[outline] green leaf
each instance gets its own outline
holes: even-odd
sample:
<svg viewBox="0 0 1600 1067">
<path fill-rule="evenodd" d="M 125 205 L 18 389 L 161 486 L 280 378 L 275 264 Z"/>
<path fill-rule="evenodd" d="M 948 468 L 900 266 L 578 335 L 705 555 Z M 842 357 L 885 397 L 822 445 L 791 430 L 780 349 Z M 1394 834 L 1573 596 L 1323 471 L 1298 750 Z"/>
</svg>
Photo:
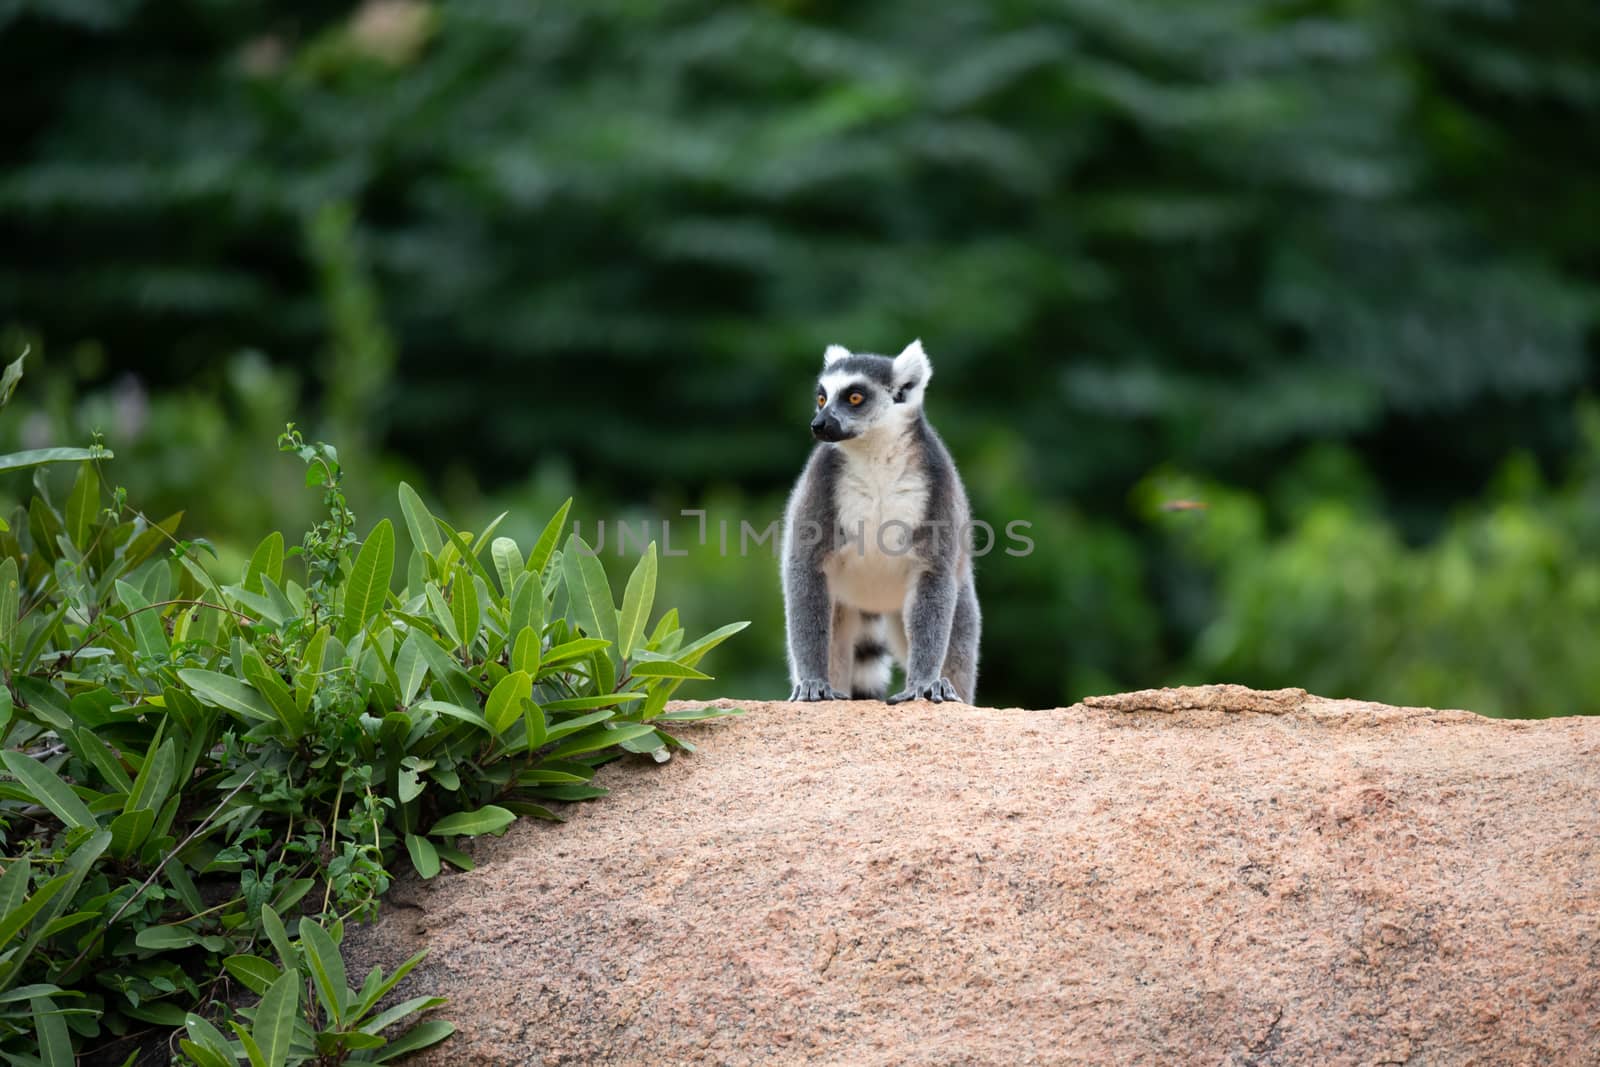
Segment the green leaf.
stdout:
<svg viewBox="0 0 1600 1067">
<path fill-rule="evenodd" d="M 612 693 L 617 687 L 617 667 L 618 659 L 613 648 L 608 652 L 598 652 L 589 658 L 589 674 L 593 684 L 592 688 L 595 693 L 602 694 Z"/>
<path fill-rule="evenodd" d="M 538 672 L 540 666 L 541 642 L 539 634 L 532 626 L 524 627 L 517 633 L 510 660 L 511 670 L 524 672 L 531 677 Z"/>
<path fill-rule="evenodd" d="M 127 621 L 133 632 L 136 645 L 141 655 L 159 661 L 167 660 L 170 645 L 158 611 L 152 610 L 149 601 L 128 582 L 118 579 L 115 584 L 119 600 L 128 610 L 129 616 Z"/>
<path fill-rule="evenodd" d="M 82 992 L 62 990 L 59 986 L 42 983 L 35 983 L 10 989 L 0 995 L 0 1004 L 10 1004 L 41 996 L 61 996 L 67 998 L 82 998 Z"/>
<path fill-rule="evenodd" d="M 299 740 L 309 729 L 311 724 L 308 716 L 301 709 L 280 676 L 270 668 L 252 651 L 244 657 L 244 672 L 251 685 L 261 694 L 285 728 L 286 737 L 291 740 Z"/>
<path fill-rule="evenodd" d="M 724 717 L 735 716 L 745 714 L 742 708 L 723 708 L 707 707 L 699 708 L 683 709 L 664 713 L 658 717 L 658 721 L 695 722 Z"/>
<path fill-rule="evenodd" d="M 430 879 L 438 874 L 441 866 L 439 856 L 432 842 L 423 837 L 413 833 L 406 833 L 405 838 L 406 846 L 414 867 L 422 878 Z"/>
<path fill-rule="evenodd" d="M 308 917 L 301 917 L 299 924 L 300 941 L 307 952 L 308 962 L 312 968 L 313 982 L 325 1011 L 335 1028 L 342 1025 L 350 997 L 343 962 L 338 947 L 324 928 Z"/>
<path fill-rule="evenodd" d="M 411 956 L 386 978 L 383 978 L 378 968 L 374 967 L 363 984 L 361 999 L 354 1014 L 354 1018 L 362 1018 L 395 987 L 418 965 L 426 958 L 428 950 L 424 949 Z"/>
<path fill-rule="evenodd" d="M 8 916 L 24 902 L 30 884 L 31 862 L 25 854 L 17 857 L 7 864 L 4 874 L 0 876 L 0 917 Z M 4 948 L 4 939 L 0 939 L 0 948 Z"/>
<path fill-rule="evenodd" d="M 481 624 L 481 609 L 477 592 L 477 586 L 469 569 L 463 565 L 458 565 L 452 582 L 450 603 L 451 615 L 461 645 L 470 647 L 476 638 Z"/>
<path fill-rule="evenodd" d="M 406 1000 L 390 1007 L 361 1027 L 361 1032 L 374 1035 L 412 1014 L 429 1010 L 447 1003 L 444 997 L 423 995 Z"/>
<path fill-rule="evenodd" d="M 398 771 L 396 778 L 396 792 L 402 805 L 407 804 L 425 791 L 425 785 L 417 771 L 407 768 L 403 768 Z"/>
<path fill-rule="evenodd" d="M 428 664 L 433 680 L 429 687 L 429 694 L 435 697 L 447 696 L 451 701 L 459 705 L 476 707 L 474 681 L 448 651 L 434 640 L 425 636 L 418 646 L 419 650 Z"/>
<path fill-rule="evenodd" d="M 110 831 L 100 831 L 79 842 L 59 869 L 61 873 L 40 887 L 33 896 L 18 909 L 0 916 L 0 946 L 4 946 L 37 915 L 40 921 L 24 936 L 19 947 L 10 950 L 13 967 L 19 968 L 42 938 L 46 930 L 74 898 L 88 872 L 108 847 L 111 839 Z"/>
<path fill-rule="evenodd" d="M 376 1062 L 384 1063 L 395 1060 L 436 1044 L 453 1034 L 456 1030 L 452 1023 L 442 1020 L 428 1020 L 411 1029 L 401 1036 L 389 1042 L 380 1055 L 376 1057 Z"/>
<path fill-rule="evenodd" d="M 573 502 L 572 498 L 568 498 L 549 521 L 543 530 L 527 560 L 526 570 L 535 575 L 542 575 L 546 565 L 560 539 L 560 535 Z"/>
<path fill-rule="evenodd" d="M 30 536 L 33 540 L 33 548 L 43 561 L 53 564 L 60 552 L 60 540 L 65 537 L 65 530 L 59 515 L 42 494 L 35 494 L 28 504 Z"/>
<path fill-rule="evenodd" d="M 486 526 L 471 545 L 471 555 L 480 555 L 485 545 L 489 544 L 495 533 L 509 515 L 509 511 L 503 511 L 493 518 Z"/>
<path fill-rule="evenodd" d="M 70 703 L 65 694 L 43 678 L 26 676 L 14 677 L 13 684 L 24 705 L 33 715 L 60 733 L 64 733 L 74 727 L 75 723 L 70 710 Z"/>
<path fill-rule="evenodd" d="M 85 803 L 52 771 L 33 757 L 19 751 L 7 750 L 0 754 L 0 760 L 35 801 L 49 810 L 66 825 L 83 828 L 97 828 L 97 821 Z"/>
<path fill-rule="evenodd" d="M 712 677 L 680 662 L 669 660 L 651 660 L 635 663 L 630 670 L 635 677 L 668 678 L 698 680 L 712 680 Z"/>
<path fill-rule="evenodd" d="M 91 921 L 104 922 L 105 914 L 102 910 L 86 911 L 61 916 L 50 921 L 41 928 L 43 938 L 50 938 L 64 931 Z"/>
<path fill-rule="evenodd" d="M 507 537 L 500 537 L 493 540 L 490 550 L 503 595 L 508 597 L 512 595 L 515 579 L 524 572 L 525 562 L 515 541 Z"/>
<path fill-rule="evenodd" d="M 299 965 L 298 955 L 294 951 L 286 929 L 277 911 L 270 905 L 263 905 L 260 916 L 262 928 L 278 955 L 281 966 L 287 972 L 297 972 Z"/>
<path fill-rule="evenodd" d="M 532 681 L 529 673 L 519 670 L 508 674 L 497 683 L 486 701 L 484 716 L 491 731 L 497 736 L 501 735 L 523 715 L 523 701 L 531 699 Z"/>
<path fill-rule="evenodd" d="M 661 753 L 661 760 L 665 761 L 666 755 L 663 751 L 667 745 L 666 736 L 660 731 L 653 728 L 649 734 L 626 739 L 620 742 L 620 747 L 626 751 L 638 754 L 653 754 Z"/>
<path fill-rule="evenodd" d="M 483 834 L 493 834 L 502 831 L 515 820 L 514 814 L 501 807 L 493 805 L 486 805 L 474 811 L 455 812 L 440 819 L 426 832 L 433 836 L 475 836 Z"/>
<path fill-rule="evenodd" d="M 604 708 L 631 701 L 643 699 L 647 694 L 639 692 L 615 692 L 586 696 L 561 699 L 544 704 L 544 708 L 547 713 Z"/>
<path fill-rule="evenodd" d="M 20 607 L 20 588 L 18 564 L 15 558 L 7 557 L 0 565 L 0 647 L 4 653 L 4 662 L 8 665 L 14 663 L 17 651 L 16 644 Z"/>
<path fill-rule="evenodd" d="M 434 620 L 438 623 L 441 630 L 451 641 L 452 647 L 459 648 L 463 643 L 462 635 L 456 622 L 451 604 L 447 602 L 442 591 L 436 583 L 429 582 L 426 587 L 426 597 Z"/>
<path fill-rule="evenodd" d="M 465 531 L 457 531 L 442 519 L 435 519 L 447 542 L 455 548 L 455 558 L 465 565 L 484 582 L 486 589 L 492 586 L 493 579 L 477 557 L 482 545 L 475 547 Z"/>
<path fill-rule="evenodd" d="M 707 653 L 730 637 L 750 626 L 749 621 L 739 621 L 723 626 L 685 647 L 678 650 L 675 656 L 677 662 L 693 667 Z"/>
<path fill-rule="evenodd" d="M 198 1067 L 236 1067 L 236 1057 L 200 1044 L 190 1038 L 179 1038 L 179 1047 L 194 1063 Z"/>
<path fill-rule="evenodd" d="M 139 930 L 135 937 L 135 943 L 141 948 L 156 950 L 170 950 L 182 948 L 199 943 L 201 936 L 191 928 L 180 926 L 152 926 Z"/>
<path fill-rule="evenodd" d="M 0 455 L 0 473 L 53 463 L 115 458 L 114 454 L 106 449 L 97 450 L 85 448 L 57 447 L 23 451 Z"/>
<path fill-rule="evenodd" d="M 252 1067 L 270 1067 L 255 1038 L 238 1021 L 230 1019 L 227 1024 L 234 1032 L 243 1048 Z"/>
<path fill-rule="evenodd" d="M 517 633 L 526 627 L 542 633 L 544 627 L 545 600 L 543 587 L 538 577 L 525 573 L 514 580 L 507 626 L 507 633 Z"/>
<path fill-rule="evenodd" d="M 236 1060 L 226 1039 L 210 1022 L 195 1014 L 190 1013 L 185 1016 L 185 1026 L 191 1038 L 189 1043 L 207 1051 L 216 1057 L 216 1061 L 206 1063 L 204 1067 L 215 1067 L 216 1063 L 224 1064 L 228 1067 L 235 1067 Z M 187 1049 L 193 1057 L 194 1053 L 192 1049 Z"/>
<path fill-rule="evenodd" d="M 420 594 L 427 580 L 428 574 L 428 567 L 427 556 L 413 548 L 408 557 L 407 578 L 405 589 L 403 595 L 407 601 Z"/>
<path fill-rule="evenodd" d="M 392 525 L 388 519 L 383 519 L 372 530 L 358 554 L 346 584 L 344 613 L 338 633 L 340 640 L 346 644 L 379 613 L 388 595 L 393 572 L 395 543 Z"/>
<path fill-rule="evenodd" d="M 667 611 L 658 621 L 650 636 L 648 644 L 653 648 L 657 647 L 667 636 L 677 629 L 679 625 L 677 608 L 672 608 Z"/>
<path fill-rule="evenodd" d="M 244 985 L 259 996 L 264 995 L 271 986 L 282 977 L 282 971 L 267 960 L 258 956 L 244 954 L 230 956 L 223 960 L 223 967 Z"/>
<path fill-rule="evenodd" d="M 418 643 L 428 638 L 413 630 L 402 644 L 395 660 L 395 671 L 400 683 L 401 690 L 399 697 L 402 704 L 409 705 L 415 697 L 427 675 L 427 662 Z"/>
<path fill-rule="evenodd" d="M 474 869 L 475 865 L 471 858 L 463 852 L 451 846 L 446 842 L 436 842 L 436 848 L 441 859 L 462 871 L 470 871 Z"/>
<path fill-rule="evenodd" d="M 179 678 L 204 702 L 262 722 L 275 722 L 279 719 L 273 708 L 255 689 L 233 677 L 209 670 L 191 668 L 178 671 Z"/>
<path fill-rule="evenodd" d="M 99 512 L 99 479 L 93 463 L 87 462 L 82 465 L 69 495 L 66 510 L 66 532 L 71 543 L 81 551 L 87 551 L 91 542 Z"/>
<path fill-rule="evenodd" d="M 408 484 L 401 482 L 399 488 L 399 500 L 413 546 L 436 561 L 443 549 L 443 542 L 437 523 L 417 493 Z"/>
<path fill-rule="evenodd" d="M 648 724 L 629 723 L 616 726 L 602 725 L 575 734 L 559 745 L 548 754 L 550 759 L 559 759 L 595 751 L 620 744 L 624 741 L 655 732 L 655 728 Z"/>
<path fill-rule="evenodd" d="M 288 1062 L 299 1006 L 299 974 L 287 971 L 277 979 L 262 996 L 256 1010 L 251 1034 L 266 1067 L 283 1067 Z"/>
<path fill-rule="evenodd" d="M 571 616 L 588 637 L 604 639 L 612 645 L 608 653 L 614 660 L 617 637 L 617 614 L 604 570 L 595 554 L 577 534 L 571 534 L 567 540 L 563 560 Z"/>
<path fill-rule="evenodd" d="M 295 672 L 295 705 L 302 713 L 306 712 L 317 689 L 321 684 L 327 644 L 331 636 L 330 628 L 326 625 L 319 627 L 308 643 L 303 656 Z"/>
<path fill-rule="evenodd" d="M 147 758 L 134 781 L 123 809 L 127 813 L 146 808 L 152 812 L 158 811 L 165 802 L 176 777 L 176 753 L 173 739 L 169 738 L 162 743 L 154 754 Z"/>
<path fill-rule="evenodd" d="M 568 802 L 576 802 L 606 796 L 610 792 L 606 788 L 597 786 L 580 784 L 557 784 L 553 785 L 535 787 L 532 792 L 541 798 Z"/>
<path fill-rule="evenodd" d="M 428 700 L 419 702 L 413 706 L 414 710 L 431 712 L 468 722 L 486 731 L 490 730 L 489 722 L 479 711 L 446 701 Z"/>
<path fill-rule="evenodd" d="M 529 700 L 524 707 L 525 749 L 530 752 L 547 743 L 547 720 L 543 710 L 537 702 Z"/>
<path fill-rule="evenodd" d="M 264 593 L 263 577 L 281 585 L 286 543 L 281 532 L 273 531 L 259 543 L 250 560 L 242 584 L 244 590 L 258 594 Z"/>
<path fill-rule="evenodd" d="M 23 378 L 25 361 L 31 347 L 25 347 L 21 355 L 14 361 L 6 365 L 3 373 L 0 377 L 0 408 L 4 408 L 9 403 L 16 388 Z"/>
<path fill-rule="evenodd" d="M 270 622 L 275 626 L 281 626 L 295 615 L 292 609 L 286 610 L 265 594 L 252 592 L 241 586 L 228 585 L 222 587 L 222 591 L 233 604 L 260 619 Z M 264 585 L 267 579 L 263 575 L 260 580 Z"/>
<path fill-rule="evenodd" d="M 125 811 L 113 819 L 109 827 L 112 837 L 110 852 L 117 859 L 126 860 L 133 856 L 148 836 L 155 823 L 155 810 L 147 808 L 139 808 L 131 811 Z"/>
<path fill-rule="evenodd" d="M 545 673 L 554 665 L 583 658 L 607 646 L 607 642 L 598 638 L 580 638 L 550 647 L 542 657 L 541 673 Z"/>
<path fill-rule="evenodd" d="M 33 920 L 59 894 L 68 888 L 71 880 L 67 875 L 59 875 L 42 885 L 21 904 L 0 915 L 0 947 L 4 946 Z"/>
<path fill-rule="evenodd" d="M 562 771 L 535 768 L 518 772 L 517 779 L 518 785 L 527 786 L 549 784 L 561 784 L 584 783 L 590 781 L 592 776 Z"/>
<path fill-rule="evenodd" d="M 546 742 L 552 742 L 593 724 L 606 721 L 614 717 L 615 713 L 612 709 L 606 708 L 573 718 L 549 727 Z"/>
<path fill-rule="evenodd" d="M 47 997 L 35 997 L 30 1000 L 30 1004 L 41 1061 L 47 1067 L 75 1067 L 76 1058 L 65 1018 L 58 1013 L 53 1001 Z"/>
<path fill-rule="evenodd" d="M 630 577 L 625 590 L 618 627 L 618 652 L 625 660 L 641 642 L 654 599 L 657 580 L 656 544 L 652 541 Z"/>
<path fill-rule="evenodd" d="M 168 880 L 180 898 L 193 914 L 204 909 L 205 905 L 184 862 L 173 862 L 166 865 L 164 870 Z"/>
</svg>

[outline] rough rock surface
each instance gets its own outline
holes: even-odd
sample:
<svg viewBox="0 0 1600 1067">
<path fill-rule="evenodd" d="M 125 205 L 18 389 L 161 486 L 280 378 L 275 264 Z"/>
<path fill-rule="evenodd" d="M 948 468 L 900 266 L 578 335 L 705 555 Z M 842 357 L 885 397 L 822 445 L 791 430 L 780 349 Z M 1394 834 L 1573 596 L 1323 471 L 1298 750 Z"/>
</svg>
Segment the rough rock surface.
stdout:
<svg viewBox="0 0 1600 1067">
<path fill-rule="evenodd" d="M 1600 718 L 1521 722 L 1220 686 L 1118 695 L 1051 712 L 926 705 L 744 703 L 748 715 L 687 732 L 701 751 L 660 766 L 615 763 L 600 772 L 610 798 L 570 809 L 565 825 L 521 822 L 502 838 L 476 845 L 477 871 L 399 885 L 379 924 L 354 936 L 358 955 L 392 964 L 423 945 L 432 953 L 408 986 L 447 995 L 460 1034 L 424 1057 L 427 1063 L 1027 1064 L 1032 1063 L 1487 1064 L 1600 1062 Z"/>
</svg>

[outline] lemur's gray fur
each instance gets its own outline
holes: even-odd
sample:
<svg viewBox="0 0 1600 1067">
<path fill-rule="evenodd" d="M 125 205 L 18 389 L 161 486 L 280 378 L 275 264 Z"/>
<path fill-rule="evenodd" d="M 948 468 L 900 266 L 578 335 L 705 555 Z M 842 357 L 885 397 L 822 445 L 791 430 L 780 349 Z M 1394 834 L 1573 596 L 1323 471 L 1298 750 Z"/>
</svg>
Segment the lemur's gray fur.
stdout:
<svg viewBox="0 0 1600 1067">
<path fill-rule="evenodd" d="M 817 410 L 810 427 L 819 442 L 795 486 L 785 516 L 782 559 L 792 700 L 884 699 L 890 685 L 890 655 L 905 666 L 905 687 L 887 700 L 975 701 L 980 622 L 971 555 L 970 507 L 953 460 L 923 414 L 923 394 L 933 371 L 919 340 L 895 357 L 853 353 L 838 345 L 828 347 L 816 391 Z"/>
</svg>

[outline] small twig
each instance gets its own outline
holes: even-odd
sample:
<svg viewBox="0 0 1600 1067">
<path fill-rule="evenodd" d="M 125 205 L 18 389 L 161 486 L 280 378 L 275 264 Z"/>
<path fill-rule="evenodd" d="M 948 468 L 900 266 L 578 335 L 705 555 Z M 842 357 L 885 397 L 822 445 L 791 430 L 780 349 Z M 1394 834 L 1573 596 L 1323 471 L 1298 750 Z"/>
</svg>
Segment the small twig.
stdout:
<svg viewBox="0 0 1600 1067">
<path fill-rule="evenodd" d="M 84 960 L 88 953 L 114 924 L 157 878 L 168 863 L 202 832 L 233 797 L 252 781 L 258 771 L 253 771 L 218 804 L 177 847 L 167 852 L 147 878 L 102 927 L 99 935 L 87 945 L 62 973 L 70 972 Z"/>
<path fill-rule="evenodd" d="M 289 848 L 293 840 L 294 813 L 291 809 L 289 813 L 289 819 L 288 824 L 284 832 L 284 842 L 277 862 L 280 866 L 285 862 Z"/>
<path fill-rule="evenodd" d="M 217 911 L 227 908 L 233 904 L 243 902 L 243 896 L 232 898 L 214 906 L 176 920 L 155 925 L 166 927 L 179 926 Z"/>
<path fill-rule="evenodd" d="M 329 860 L 330 866 L 335 855 L 334 846 L 337 838 L 338 828 L 337 824 L 347 770 L 341 770 L 341 777 L 334 805 L 327 846 L 329 851 Z M 325 880 L 325 893 L 322 908 L 322 913 L 327 913 L 332 887 L 332 879 L 330 874 Z"/>
</svg>

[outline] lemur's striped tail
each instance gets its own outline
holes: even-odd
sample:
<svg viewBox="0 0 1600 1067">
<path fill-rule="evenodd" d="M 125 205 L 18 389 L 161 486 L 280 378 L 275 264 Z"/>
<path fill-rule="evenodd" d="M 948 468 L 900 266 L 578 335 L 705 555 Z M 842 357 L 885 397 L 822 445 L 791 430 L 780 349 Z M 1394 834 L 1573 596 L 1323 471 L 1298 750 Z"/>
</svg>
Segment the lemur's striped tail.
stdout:
<svg viewBox="0 0 1600 1067">
<path fill-rule="evenodd" d="M 851 678 L 851 699 L 882 700 L 887 696 L 891 677 L 892 659 L 885 635 L 885 621 L 882 615 L 862 612 L 854 650 L 854 662 Z"/>
</svg>

